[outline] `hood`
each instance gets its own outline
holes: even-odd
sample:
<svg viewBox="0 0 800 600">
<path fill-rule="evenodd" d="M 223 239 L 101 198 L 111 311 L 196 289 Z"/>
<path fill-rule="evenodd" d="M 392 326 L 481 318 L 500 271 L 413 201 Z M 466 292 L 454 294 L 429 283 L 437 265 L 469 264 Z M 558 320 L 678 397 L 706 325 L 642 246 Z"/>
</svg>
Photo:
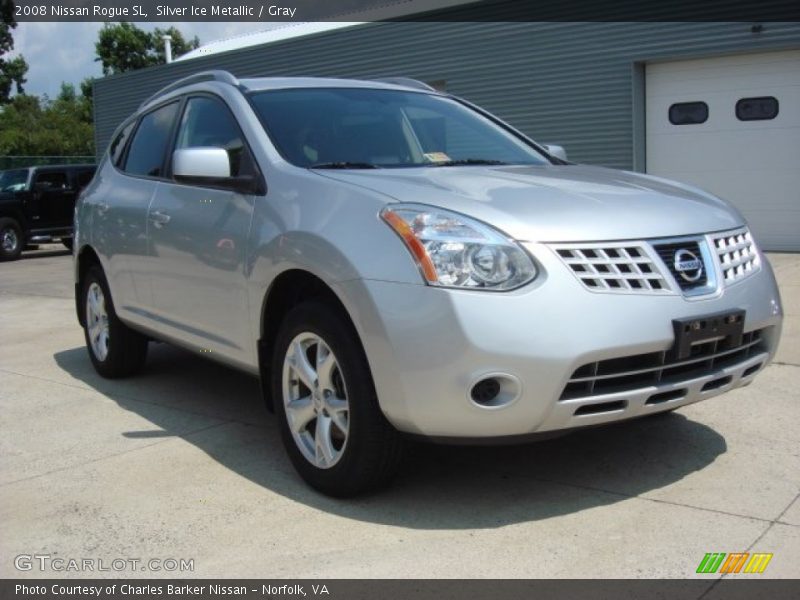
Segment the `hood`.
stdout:
<svg viewBox="0 0 800 600">
<path fill-rule="evenodd" d="M 744 219 L 731 205 L 694 187 L 646 175 L 597 167 L 575 165 L 480 167 L 431 167 L 353 171 L 316 171 L 321 175 L 377 191 L 397 201 L 427 204 L 466 214 L 492 225 L 518 241 L 557 242 L 616 240 L 667 237 L 697 234 L 736 228 L 744 224 Z"/>
</svg>

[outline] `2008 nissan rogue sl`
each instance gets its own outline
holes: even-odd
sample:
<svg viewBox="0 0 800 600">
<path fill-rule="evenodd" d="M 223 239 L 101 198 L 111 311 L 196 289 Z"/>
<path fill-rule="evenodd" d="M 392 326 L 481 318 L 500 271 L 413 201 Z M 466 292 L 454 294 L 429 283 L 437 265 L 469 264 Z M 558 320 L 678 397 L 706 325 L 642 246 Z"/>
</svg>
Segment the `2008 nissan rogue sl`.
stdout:
<svg viewBox="0 0 800 600">
<path fill-rule="evenodd" d="M 330 495 L 349 496 L 386 483 L 396 471 L 407 434 L 451 442 L 505 441 L 669 411 L 747 384 L 772 359 L 781 334 L 782 308 L 773 274 L 741 215 L 728 203 L 693 187 L 646 175 L 570 164 L 557 147 L 541 146 L 482 109 L 411 80 L 366 81 L 304 78 L 244 79 L 217 71 L 190 76 L 158 92 L 118 129 L 92 183 L 81 197 L 76 212 L 75 272 L 77 308 L 93 365 L 105 378 L 131 375 L 143 366 L 149 340 L 167 341 L 260 377 L 268 405 L 277 413 L 285 446 L 296 469 L 310 485 Z"/>
</svg>

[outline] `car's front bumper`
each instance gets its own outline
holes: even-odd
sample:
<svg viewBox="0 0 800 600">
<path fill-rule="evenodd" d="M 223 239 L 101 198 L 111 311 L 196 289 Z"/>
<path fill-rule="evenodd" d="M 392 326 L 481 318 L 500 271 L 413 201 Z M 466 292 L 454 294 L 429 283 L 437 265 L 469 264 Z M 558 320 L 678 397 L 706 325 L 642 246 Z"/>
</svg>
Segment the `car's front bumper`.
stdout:
<svg viewBox="0 0 800 600">
<path fill-rule="evenodd" d="M 390 421 L 401 431 L 441 438 L 497 438 L 574 428 L 652 414 L 713 396 L 749 382 L 773 356 L 779 340 L 782 315 L 779 293 L 771 269 L 764 258 L 760 271 L 710 297 L 688 299 L 681 295 L 610 294 L 587 291 L 549 248 L 536 244 L 526 245 L 539 262 L 543 272 L 533 284 L 512 292 L 461 291 L 379 281 L 354 280 L 339 285 L 364 343 L 382 409 Z M 622 392 L 587 395 L 573 399 L 562 399 L 565 387 L 577 368 L 597 361 L 670 350 L 674 343 L 673 320 L 741 309 L 746 312 L 744 332 L 760 331 L 761 343 L 740 360 L 681 379 L 649 384 Z M 481 407 L 470 398 L 470 389 L 480 378 L 500 373 L 520 388 L 517 399 L 500 407 Z"/>
</svg>

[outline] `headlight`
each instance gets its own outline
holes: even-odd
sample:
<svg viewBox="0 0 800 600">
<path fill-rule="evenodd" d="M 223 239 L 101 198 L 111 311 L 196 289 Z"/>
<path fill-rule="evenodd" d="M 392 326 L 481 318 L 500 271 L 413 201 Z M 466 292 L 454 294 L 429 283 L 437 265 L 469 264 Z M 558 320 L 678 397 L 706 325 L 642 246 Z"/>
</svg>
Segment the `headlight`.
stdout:
<svg viewBox="0 0 800 600">
<path fill-rule="evenodd" d="M 394 205 L 383 209 L 381 216 L 403 240 L 417 263 L 428 284 L 445 287 L 494 290 L 510 290 L 533 280 L 538 273 L 531 257 L 515 243 L 496 230 L 482 223 L 459 214 L 433 207 L 418 205 Z"/>
</svg>

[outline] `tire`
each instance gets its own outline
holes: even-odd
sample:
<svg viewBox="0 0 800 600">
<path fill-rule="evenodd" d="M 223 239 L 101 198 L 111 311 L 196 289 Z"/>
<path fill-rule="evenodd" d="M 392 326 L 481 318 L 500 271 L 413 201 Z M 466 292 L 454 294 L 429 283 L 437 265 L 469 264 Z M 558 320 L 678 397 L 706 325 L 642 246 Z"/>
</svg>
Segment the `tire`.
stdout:
<svg viewBox="0 0 800 600">
<path fill-rule="evenodd" d="M 22 231 L 17 221 L 11 218 L 0 218 L 0 261 L 13 261 L 19 258 L 24 246 L 24 241 Z"/>
<path fill-rule="evenodd" d="M 82 283 L 80 304 L 83 310 L 85 339 L 90 358 L 96 371 L 102 376 L 108 378 L 119 378 L 132 375 L 141 370 L 145 361 L 148 345 L 147 338 L 127 326 L 117 317 L 107 282 L 102 270 L 98 265 L 90 267 Z"/>
<path fill-rule="evenodd" d="M 279 329 L 275 343 L 270 371 L 271 389 L 283 441 L 292 463 L 303 479 L 312 487 L 325 494 L 336 497 L 347 497 L 375 490 L 388 484 L 397 472 L 402 458 L 403 441 L 400 435 L 389 423 L 381 411 L 365 354 L 351 323 L 341 311 L 321 302 L 314 301 L 300 304 L 289 311 Z M 304 355 L 312 371 L 306 371 L 298 366 Z M 321 355 L 333 359 L 316 366 Z M 299 374 L 302 370 L 305 374 L 304 380 L 315 382 L 305 386 Z M 318 439 L 329 442 L 317 444 Z"/>
<path fill-rule="evenodd" d="M 62 238 L 61 241 L 64 247 L 71 251 L 73 248 L 73 238 L 69 237 L 71 238 Z"/>
</svg>

